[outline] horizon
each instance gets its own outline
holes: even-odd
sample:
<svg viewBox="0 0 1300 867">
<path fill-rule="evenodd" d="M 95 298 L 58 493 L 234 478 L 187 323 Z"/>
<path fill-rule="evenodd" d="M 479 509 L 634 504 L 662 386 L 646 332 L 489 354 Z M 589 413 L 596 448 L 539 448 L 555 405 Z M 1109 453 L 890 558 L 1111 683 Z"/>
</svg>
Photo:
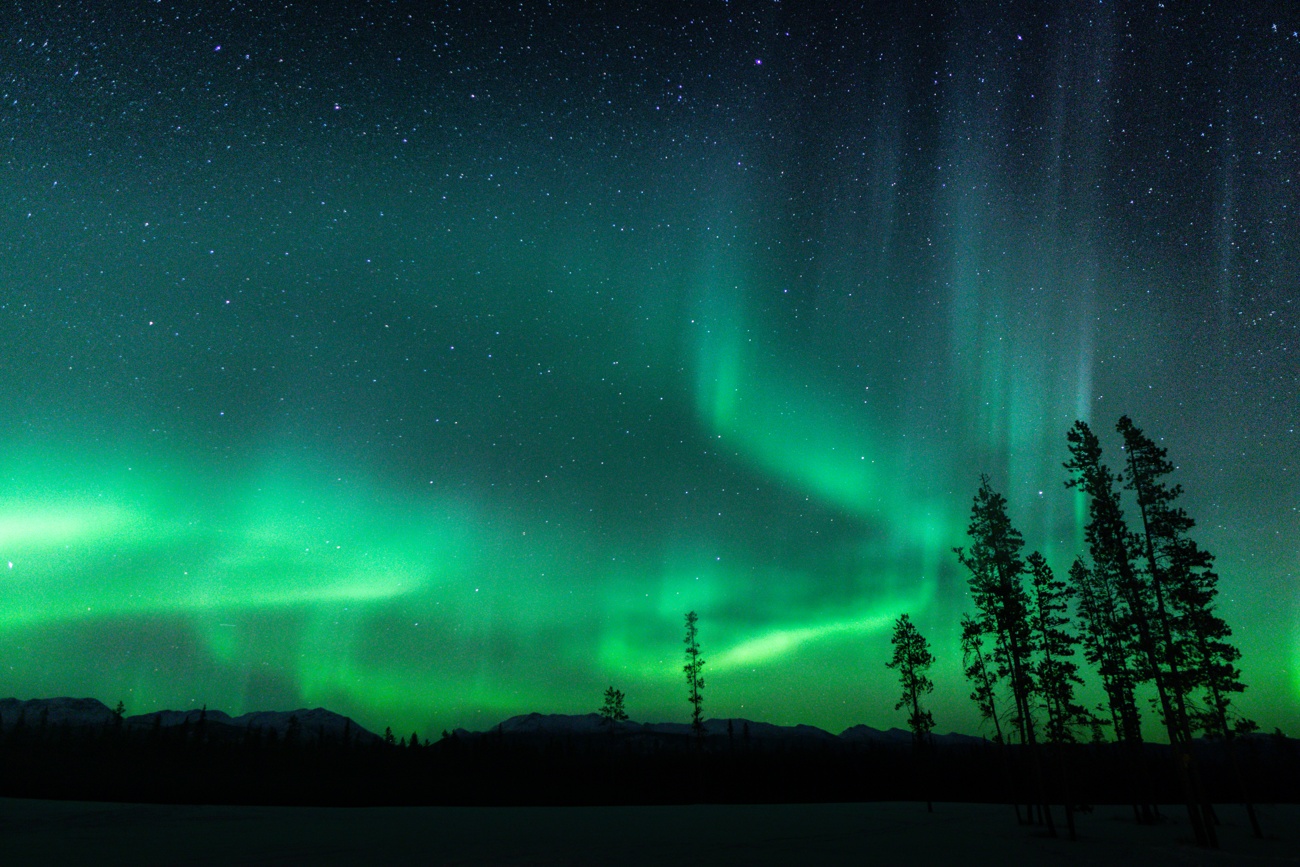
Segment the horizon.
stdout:
<svg viewBox="0 0 1300 867">
<path fill-rule="evenodd" d="M 134 713 L 130 707 L 124 707 L 123 719 L 127 720 L 159 714 L 175 713 L 188 715 L 202 712 L 219 713 L 232 720 L 247 716 L 266 713 L 283 715 L 304 712 L 325 711 L 348 720 L 371 734 L 382 737 L 385 730 L 392 730 L 395 737 L 405 738 L 409 731 L 388 723 L 381 725 L 368 724 L 351 716 L 324 706 L 275 709 L 265 708 L 246 709 L 236 713 L 204 704 L 197 707 L 179 708 L 169 707 Z M 897 732 L 913 736 L 905 724 L 878 726 L 865 723 L 852 723 L 842 728 L 832 729 L 801 722 L 790 723 L 733 716 L 706 716 L 702 719 L 706 728 L 710 723 L 733 722 L 756 723 L 782 729 L 812 728 L 839 738 L 854 728 L 866 728 L 882 733 Z M 513 720 L 535 717 L 573 719 L 600 717 L 599 711 L 592 710 L 584 713 L 529 711 L 512 714 L 482 728 L 472 729 L 461 726 L 445 728 L 437 732 L 416 732 L 422 741 L 437 742 L 443 731 L 451 733 L 462 731 L 472 734 L 489 734 L 500 725 Z M 41 698 L 20 699 L 15 696 L 0 697 L 0 701 L 34 702 L 81 701 L 96 701 L 112 713 L 111 704 L 97 697 L 60 695 Z M 618 721 L 619 725 L 644 726 L 679 726 L 690 729 L 690 719 L 639 720 L 630 716 L 627 720 Z M 988 733 L 943 729 L 940 725 L 933 732 L 936 737 L 969 737 L 994 742 Z M 1147 744 L 1168 746 L 1169 742 L 1164 730 L 1152 729 L 1153 736 L 1144 740 Z M 1279 727 L 1269 728 L 1262 726 L 1258 731 L 1237 737 L 1271 737 Z M 0 727 L 12 725 L 12 720 L 0 720 Z M 1199 739 L 1213 741 L 1212 737 L 1201 735 Z M 1077 743 L 1086 744 L 1088 739 L 1082 738 Z M 1284 731 L 1283 736 L 1295 739 Z"/>
<path fill-rule="evenodd" d="M 347 2 L 326 16 L 260 7 L 195 12 L 154 5 L 99 19 L 75 5 L 14 22 L 14 55 L 1 77 L 5 208 L 0 222 L 0 693 L 103 695 L 136 713 L 206 703 L 236 715 L 263 706 L 326 707 L 365 724 L 423 733 L 493 723 L 522 711 L 596 710 L 610 685 L 641 718 L 688 719 L 681 618 L 698 611 L 706 715 L 787 725 L 904 727 L 888 645 L 894 619 L 907 612 L 934 650 L 932 711 L 939 729 L 983 734 L 961 665 L 959 616 L 973 609 L 957 558 L 981 472 L 1008 498 L 1011 519 L 1060 576 L 1084 549 L 1080 495 L 1065 488 L 1066 430 L 1086 419 L 1117 469 L 1121 414 L 1170 451 L 1197 542 L 1217 557 L 1219 612 L 1233 630 L 1247 689 L 1234 704 L 1265 731 L 1300 729 L 1300 376 L 1295 359 L 1300 328 L 1300 124 L 1294 109 L 1300 35 L 1262 9 L 1159 10 L 1133 4 L 1015 3 L 792 13 L 773 3 L 612 12 L 576 4 L 458 12 Z M 1144 731 L 1155 741 L 1161 728 L 1143 693 Z M 1088 705 L 1101 700 L 1095 672 L 1086 669 Z"/>
</svg>

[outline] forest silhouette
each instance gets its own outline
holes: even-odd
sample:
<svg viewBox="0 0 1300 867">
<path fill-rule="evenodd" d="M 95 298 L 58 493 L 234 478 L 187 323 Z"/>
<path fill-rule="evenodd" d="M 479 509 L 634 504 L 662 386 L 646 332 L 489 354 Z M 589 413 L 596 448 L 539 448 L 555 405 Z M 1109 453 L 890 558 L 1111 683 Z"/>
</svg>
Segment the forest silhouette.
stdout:
<svg viewBox="0 0 1300 867">
<path fill-rule="evenodd" d="M 934 687 L 926 673 L 936 656 L 908 613 L 894 623 L 891 658 L 881 664 L 897 675 L 908 733 L 852 729 L 839 736 L 805 726 L 786 728 L 737 719 L 706 718 L 701 617 L 686 613 L 683 665 L 690 723 L 646 725 L 628 721 L 623 690 L 610 685 L 596 714 L 516 717 L 486 732 L 444 731 L 436 738 L 374 733 L 323 710 L 232 718 L 214 711 L 162 712 L 135 717 L 86 699 L 71 715 L 44 701 L 0 703 L 0 796 L 173 803 L 337 805 L 567 805 L 875 801 L 1007 803 L 1017 820 L 1058 834 L 1054 810 L 1061 807 L 1072 840 L 1078 812 L 1094 804 L 1129 804 L 1139 825 L 1160 822 L 1162 804 L 1179 804 L 1198 845 L 1216 847 L 1220 804 L 1243 804 L 1254 835 L 1263 836 L 1254 803 L 1296 801 L 1300 746 L 1278 730 L 1266 735 L 1237 712 L 1234 700 L 1244 689 L 1230 626 L 1217 615 L 1214 557 L 1197 545 L 1165 452 L 1124 416 L 1116 425 L 1124 444 L 1122 469 L 1112 472 L 1089 425 L 1079 421 L 1069 430 L 1065 483 L 1086 499 L 1085 546 L 1062 579 L 1039 552 L 1024 553 L 1025 541 L 1010 519 L 1006 500 L 984 475 L 972 502 L 967 544 L 953 552 L 967 571 L 973 608 L 962 619 L 961 645 L 938 653 L 960 653 L 973 700 L 992 737 L 939 736 L 926 702 Z M 1147 697 L 1168 743 L 1144 739 L 1142 705 Z M 1097 678 L 1103 702 L 1089 709 L 1080 697 L 1087 677 Z"/>
</svg>

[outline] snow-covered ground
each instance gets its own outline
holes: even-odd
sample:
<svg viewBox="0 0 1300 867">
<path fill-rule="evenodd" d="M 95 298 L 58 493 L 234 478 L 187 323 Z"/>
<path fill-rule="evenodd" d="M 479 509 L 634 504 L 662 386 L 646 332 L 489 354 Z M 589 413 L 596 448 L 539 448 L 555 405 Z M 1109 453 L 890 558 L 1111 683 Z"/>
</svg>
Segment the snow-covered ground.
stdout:
<svg viewBox="0 0 1300 867">
<path fill-rule="evenodd" d="M 562 808 L 288 808 L 131 805 L 0 799 L 0 839 L 7 862 L 20 863 L 123 865 L 285 864 L 586 865 L 778 865 L 947 864 L 958 865 L 1253 865 L 1300 864 L 1300 804 L 1261 807 L 1267 840 L 1253 839 L 1240 807 L 1221 806 L 1220 851 L 1197 850 L 1176 808 L 1166 808 L 1167 823 L 1156 827 L 1136 827 L 1128 807 L 1101 807 L 1080 818 L 1081 840 L 1047 839 L 1039 829 L 1017 826 L 1009 806 L 936 803 L 933 815 L 913 803 L 803 805 Z"/>
</svg>

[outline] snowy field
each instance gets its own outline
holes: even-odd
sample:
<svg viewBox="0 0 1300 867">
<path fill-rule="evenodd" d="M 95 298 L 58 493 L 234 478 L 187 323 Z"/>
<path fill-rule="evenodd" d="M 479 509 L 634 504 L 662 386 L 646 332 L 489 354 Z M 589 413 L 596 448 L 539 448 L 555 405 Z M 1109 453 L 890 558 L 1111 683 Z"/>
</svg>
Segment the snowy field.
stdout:
<svg viewBox="0 0 1300 867">
<path fill-rule="evenodd" d="M 283 808 L 132 805 L 0 799 L 0 846 L 8 863 L 124 865 L 284 864 L 593 865 L 833 865 L 892 864 L 1205 865 L 1300 864 L 1300 804 L 1261 807 L 1267 840 L 1252 839 L 1241 807 L 1221 807 L 1220 851 L 1197 850 L 1177 808 L 1165 808 L 1167 821 L 1159 827 L 1136 827 L 1128 807 L 1101 807 L 1081 817 L 1078 843 L 1046 838 L 1038 829 L 1017 826 L 1009 806 L 936 803 L 934 815 L 911 803 L 800 805 L 574 808 Z"/>
</svg>

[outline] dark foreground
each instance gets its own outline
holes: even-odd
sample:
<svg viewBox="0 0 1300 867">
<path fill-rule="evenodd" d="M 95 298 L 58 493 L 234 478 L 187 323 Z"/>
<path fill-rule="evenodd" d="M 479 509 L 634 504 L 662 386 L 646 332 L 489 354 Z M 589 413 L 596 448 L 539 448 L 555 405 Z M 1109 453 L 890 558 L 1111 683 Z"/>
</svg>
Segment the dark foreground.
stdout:
<svg viewBox="0 0 1300 867">
<path fill-rule="evenodd" d="M 1080 840 L 1048 839 L 1039 828 L 1018 826 L 1009 806 L 937 803 L 933 815 L 916 803 L 620 807 L 416 807 L 346 808 L 149 805 L 0 799 L 0 840 L 9 863 L 124 865 L 284 864 L 593 865 L 781 865 L 942 864 L 981 865 L 1038 864 L 1081 865 L 1300 865 L 1300 805 L 1263 806 L 1266 840 L 1253 839 L 1239 807 L 1223 806 L 1220 851 L 1197 850 L 1176 808 L 1165 808 L 1167 821 L 1155 827 L 1135 825 L 1128 806 L 1102 806 L 1080 817 Z"/>
</svg>

